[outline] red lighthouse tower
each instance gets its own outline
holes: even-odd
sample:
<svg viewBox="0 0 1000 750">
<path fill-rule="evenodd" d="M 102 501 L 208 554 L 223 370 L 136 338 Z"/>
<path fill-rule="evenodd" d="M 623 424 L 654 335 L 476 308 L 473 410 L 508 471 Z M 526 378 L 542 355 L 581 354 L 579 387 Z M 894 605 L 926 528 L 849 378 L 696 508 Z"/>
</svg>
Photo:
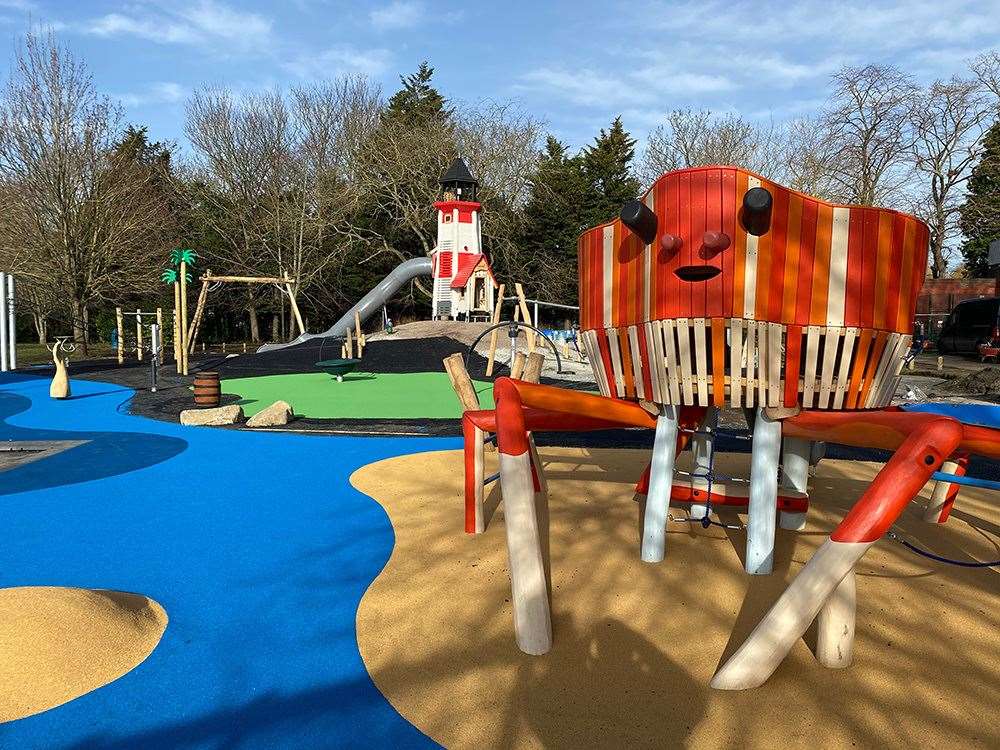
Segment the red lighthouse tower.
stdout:
<svg viewBox="0 0 1000 750">
<path fill-rule="evenodd" d="M 432 306 L 434 319 L 475 320 L 489 320 L 492 311 L 497 283 L 490 265 L 481 248 L 480 204 L 477 200 L 478 183 L 462 158 L 458 156 L 440 179 L 441 191 L 440 200 L 433 204 L 438 212 L 437 244 L 432 255 L 434 284 Z"/>
</svg>

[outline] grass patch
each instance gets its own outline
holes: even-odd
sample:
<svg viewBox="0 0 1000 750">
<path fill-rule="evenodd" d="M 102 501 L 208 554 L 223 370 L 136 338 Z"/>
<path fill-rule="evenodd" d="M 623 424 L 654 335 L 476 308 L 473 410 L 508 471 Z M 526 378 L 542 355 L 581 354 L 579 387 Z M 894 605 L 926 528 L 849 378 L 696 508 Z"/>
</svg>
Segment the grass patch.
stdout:
<svg viewBox="0 0 1000 750">
<path fill-rule="evenodd" d="M 18 343 L 16 347 L 18 367 L 36 364 L 52 363 L 52 354 L 42 343 Z M 117 356 L 117 350 L 106 343 L 89 343 L 86 358 L 90 359 Z M 77 350 L 70 354 L 71 361 L 83 359 L 82 345 L 78 345 Z"/>
<path fill-rule="evenodd" d="M 460 418 L 462 410 L 446 373 L 374 374 L 358 372 L 346 375 L 341 383 L 325 373 L 308 373 L 229 379 L 222 381 L 222 392 L 240 396 L 245 415 L 251 416 L 276 401 L 283 400 L 291 404 L 296 415 L 326 419 L 407 419 Z M 484 410 L 493 408 L 492 383 L 473 381 Z"/>
</svg>

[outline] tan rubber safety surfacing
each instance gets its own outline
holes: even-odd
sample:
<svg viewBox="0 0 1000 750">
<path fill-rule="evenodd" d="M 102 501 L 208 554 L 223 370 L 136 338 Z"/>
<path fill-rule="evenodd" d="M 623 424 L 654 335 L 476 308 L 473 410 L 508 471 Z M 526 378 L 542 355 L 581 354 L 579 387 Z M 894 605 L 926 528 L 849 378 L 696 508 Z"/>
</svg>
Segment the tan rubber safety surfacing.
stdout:
<svg viewBox="0 0 1000 750">
<path fill-rule="evenodd" d="M 743 570 L 744 533 L 670 524 L 665 563 L 650 565 L 639 561 L 634 484 L 649 458 L 646 451 L 544 448 L 541 453 L 549 482 L 553 597 L 553 650 L 541 657 L 519 653 L 514 640 L 501 505 L 481 537 L 463 533 L 462 459 L 459 451 L 409 455 L 372 464 L 353 474 L 352 483 L 386 507 L 397 536 L 392 558 L 361 601 L 357 619 L 360 652 L 376 685 L 405 718 L 448 748 L 595 747 L 960 747 L 1000 747 L 1000 731 L 988 718 L 1000 710 L 996 685 L 1000 651 L 1000 573 L 948 567 L 919 558 L 888 539 L 878 543 L 858 565 L 858 612 L 854 667 L 826 670 L 813 657 L 814 633 L 799 641 L 771 679 L 755 691 L 713 692 L 707 685 L 718 665 L 734 651 L 875 475 L 879 465 L 825 460 L 811 479 L 812 501 L 808 526 L 801 532 L 777 531 L 775 575 L 749 578 Z M 922 499 L 911 505 L 898 526 L 911 539 L 942 554 L 961 559 L 996 559 L 1000 525 L 988 493 L 963 488 L 951 520 L 943 527 L 921 521 Z M 749 456 L 718 455 L 716 472 L 748 477 Z M 487 453 L 487 475 L 495 471 L 496 453 Z M 686 453 L 679 468 L 690 468 Z"/>
<path fill-rule="evenodd" d="M 54 587 L 20 587 L 0 589 L 0 721 L 8 721 L 36 714 L 68 702 L 123 676 L 145 660 L 157 645 L 167 625 L 167 615 L 158 603 L 142 595 L 117 591 Z"/>
</svg>

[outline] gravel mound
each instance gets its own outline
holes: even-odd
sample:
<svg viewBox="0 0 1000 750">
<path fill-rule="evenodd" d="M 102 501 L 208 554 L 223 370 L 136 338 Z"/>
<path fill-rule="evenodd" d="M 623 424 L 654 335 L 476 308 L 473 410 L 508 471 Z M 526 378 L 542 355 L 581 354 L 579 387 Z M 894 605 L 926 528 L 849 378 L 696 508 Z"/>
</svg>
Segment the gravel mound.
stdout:
<svg viewBox="0 0 1000 750">
<path fill-rule="evenodd" d="M 980 370 L 971 372 L 955 379 L 938 384 L 933 390 L 931 394 L 958 394 L 972 396 L 980 396 L 989 397 L 993 400 L 1000 399 L 1000 367 L 988 367 Z"/>
</svg>

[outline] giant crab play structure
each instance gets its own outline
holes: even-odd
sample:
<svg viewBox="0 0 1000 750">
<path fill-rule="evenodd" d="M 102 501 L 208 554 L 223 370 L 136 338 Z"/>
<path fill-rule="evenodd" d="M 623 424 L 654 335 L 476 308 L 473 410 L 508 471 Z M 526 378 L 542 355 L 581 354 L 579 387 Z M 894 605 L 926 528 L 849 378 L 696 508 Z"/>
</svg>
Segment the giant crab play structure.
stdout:
<svg viewBox="0 0 1000 750">
<path fill-rule="evenodd" d="M 805 520 L 807 469 L 816 441 L 893 451 L 890 460 L 737 651 L 721 667 L 711 682 L 715 688 L 742 689 L 763 684 L 814 619 L 818 619 L 817 658 L 830 668 L 850 664 L 855 612 L 854 566 L 933 476 L 944 480 L 929 512 L 933 520 L 944 521 L 955 495 L 947 480 L 958 480 L 969 454 L 1000 459 L 1000 431 L 931 411 L 907 411 L 889 405 L 910 343 L 916 298 L 926 271 L 929 229 L 917 218 L 894 210 L 834 204 L 793 191 L 738 167 L 700 167 L 663 174 L 642 198 L 624 205 L 620 218 L 584 232 L 579 241 L 580 325 L 600 396 L 500 377 L 494 385 L 495 410 L 465 413 L 467 473 L 476 471 L 475 453 L 485 435 L 496 431 L 517 644 L 528 654 L 543 654 L 551 647 L 550 586 L 545 558 L 547 523 L 542 468 L 533 451 L 532 431 L 601 429 L 611 425 L 655 430 L 651 462 L 637 489 L 643 495 L 641 557 L 647 564 L 663 561 L 670 502 L 686 501 L 708 524 L 710 505 L 747 506 L 745 567 L 750 574 L 771 573 L 775 527 L 800 528 Z M 682 475 L 673 469 L 677 452 L 691 439 L 697 467 L 702 466 L 719 407 L 745 408 L 753 431 L 749 483 L 713 483 L 711 470 Z M 482 531 L 481 466 L 467 484 L 467 531 Z"/>
</svg>

